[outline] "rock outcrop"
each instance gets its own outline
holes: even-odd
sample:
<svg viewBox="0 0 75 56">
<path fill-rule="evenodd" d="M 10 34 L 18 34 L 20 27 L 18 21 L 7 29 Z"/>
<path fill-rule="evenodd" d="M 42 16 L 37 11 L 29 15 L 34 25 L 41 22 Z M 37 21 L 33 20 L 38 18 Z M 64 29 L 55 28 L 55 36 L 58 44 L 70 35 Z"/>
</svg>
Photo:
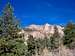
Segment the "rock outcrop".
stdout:
<svg viewBox="0 0 75 56">
<path fill-rule="evenodd" d="M 20 33 L 24 33 L 25 36 L 31 35 L 36 38 L 42 38 L 42 39 L 46 37 L 49 37 L 53 35 L 55 31 L 54 27 L 56 26 L 58 30 L 57 30 L 59 34 L 61 37 L 64 36 L 64 32 L 63 31 L 64 27 L 57 25 L 52 25 L 48 24 L 42 25 L 38 25 L 32 24 L 34 25 L 30 25 L 26 27 L 25 26 L 25 30 L 24 28 Z"/>
</svg>

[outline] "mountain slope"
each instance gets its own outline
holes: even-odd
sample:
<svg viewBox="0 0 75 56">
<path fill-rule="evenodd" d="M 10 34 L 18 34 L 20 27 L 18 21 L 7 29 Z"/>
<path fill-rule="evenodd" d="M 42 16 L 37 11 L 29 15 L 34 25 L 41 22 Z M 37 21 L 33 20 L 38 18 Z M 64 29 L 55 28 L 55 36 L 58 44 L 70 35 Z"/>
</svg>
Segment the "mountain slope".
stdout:
<svg viewBox="0 0 75 56">
<path fill-rule="evenodd" d="M 33 37 L 40 38 L 49 37 L 53 35 L 55 31 L 54 27 L 56 26 L 58 30 L 57 30 L 59 34 L 60 37 L 64 36 L 64 32 L 63 31 L 64 27 L 57 25 L 51 25 L 47 23 L 48 24 L 40 25 L 35 25 L 35 24 L 27 26 L 28 27 L 24 27 L 26 28 L 24 29 L 19 33 L 24 33 L 25 36 L 32 35 Z"/>
</svg>

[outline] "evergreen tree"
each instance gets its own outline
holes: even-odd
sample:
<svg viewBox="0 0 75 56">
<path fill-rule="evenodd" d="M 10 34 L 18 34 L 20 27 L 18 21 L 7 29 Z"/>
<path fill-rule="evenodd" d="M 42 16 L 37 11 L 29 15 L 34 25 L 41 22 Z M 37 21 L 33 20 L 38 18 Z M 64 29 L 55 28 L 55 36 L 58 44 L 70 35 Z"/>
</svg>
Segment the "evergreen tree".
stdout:
<svg viewBox="0 0 75 56">
<path fill-rule="evenodd" d="M 51 45 L 51 49 L 55 49 L 59 47 L 60 36 L 59 35 L 57 26 L 54 27 L 55 31 L 52 37 L 50 37 Z"/>
<path fill-rule="evenodd" d="M 18 33 L 20 30 L 17 23 L 15 22 L 18 22 L 14 20 L 16 20 L 13 14 L 13 11 L 11 5 L 8 3 L 5 8 L 2 15 L 2 19 L 0 21 L 1 21 L 0 26 L 1 26 L 0 29 L 0 56 L 25 56 L 26 52 L 26 47 L 24 43 L 24 41 L 22 37 L 22 35 L 21 37 Z"/>
<path fill-rule="evenodd" d="M 69 22 L 65 28 L 64 32 L 65 34 L 64 38 L 63 39 L 63 44 L 70 48 L 74 48 L 75 46 L 75 24 L 74 24 L 71 22 Z"/>
<path fill-rule="evenodd" d="M 43 51 L 43 50 L 46 46 L 46 42 L 45 39 L 38 38 L 38 40 L 37 38 L 35 42 L 36 46 L 35 44 L 36 50 L 39 56 Z"/>
<path fill-rule="evenodd" d="M 0 16 L 0 37 L 2 33 L 2 24 L 1 26 L 2 22 L 2 18 Z"/>
<path fill-rule="evenodd" d="M 32 35 L 29 35 L 27 42 L 28 46 L 28 52 L 27 56 L 31 56 L 35 54 L 35 44 L 36 44 L 34 39 Z"/>
</svg>

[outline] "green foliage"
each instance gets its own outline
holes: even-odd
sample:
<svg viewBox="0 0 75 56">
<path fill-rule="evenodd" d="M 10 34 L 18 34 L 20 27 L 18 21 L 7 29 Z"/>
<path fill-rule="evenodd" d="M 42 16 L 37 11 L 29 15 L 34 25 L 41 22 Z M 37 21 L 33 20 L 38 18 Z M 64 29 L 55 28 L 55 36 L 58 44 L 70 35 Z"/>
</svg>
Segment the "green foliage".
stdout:
<svg viewBox="0 0 75 56">
<path fill-rule="evenodd" d="M 35 54 L 35 41 L 32 35 L 31 34 L 28 38 L 27 42 L 28 46 L 28 52 L 27 56 L 33 56 L 31 55 Z"/>
<path fill-rule="evenodd" d="M 65 35 L 63 39 L 63 44 L 70 48 L 74 48 L 75 46 L 75 24 L 74 24 L 71 22 L 69 22 L 66 27 L 64 31 Z"/>
<path fill-rule="evenodd" d="M 3 34 L 2 33 L 2 24 L 1 26 L 2 22 L 2 18 L 0 16 L 0 34 Z M 0 36 L 1 36 L 2 35 L 0 35 Z"/>
<path fill-rule="evenodd" d="M 60 40 L 60 37 L 58 31 L 58 29 L 55 25 L 55 29 L 54 27 L 55 31 L 52 37 L 50 37 L 51 47 L 51 49 L 55 49 L 58 48 L 60 43 L 59 44 Z"/>
<path fill-rule="evenodd" d="M 23 36 L 18 35 L 18 33 L 20 30 L 18 26 L 18 23 L 16 23 L 15 18 L 13 15 L 13 11 L 11 5 L 8 3 L 5 8 L 3 12 L 2 16 L 0 20 L 0 56 L 25 56 L 26 55 L 26 51 L 27 47 L 24 43 L 24 41 L 22 37 Z"/>
<path fill-rule="evenodd" d="M 35 55 L 37 51 L 37 55 L 38 53 L 40 55 L 43 50 L 46 46 L 46 43 L 47 39 L 42 39 L 38 38 L 38 39 L 33 38 L 33 36 L 31 34 L 28 38 L 27 42 L 28 46 L 28 56 Z"/>
<path fill-rule="evenodd" d="M 46 47 L 46 42 L 47 44 L 46 40 L 48 39 L 41 39 L 39 38 L 35 40 L 35 45 L 36 43 L 35 47 L 36 49 L 35 50 L 37 51 L 38 55 L 40 55 L 45 47 Z"/>
</svg>

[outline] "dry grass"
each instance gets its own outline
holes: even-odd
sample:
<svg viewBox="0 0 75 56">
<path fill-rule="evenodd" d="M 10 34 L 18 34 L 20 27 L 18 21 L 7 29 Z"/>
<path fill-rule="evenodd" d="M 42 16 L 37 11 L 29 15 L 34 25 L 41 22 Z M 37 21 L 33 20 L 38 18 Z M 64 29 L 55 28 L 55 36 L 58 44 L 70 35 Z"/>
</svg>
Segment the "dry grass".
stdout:
<svg viewBox="0 0 75 56">
<path fill-rule="evenodd" d="M 72 50 L 68 49 L 62 45 L 61 48 L 60 46 L 58 50 L 54 50 L 50 52 L 47 48 L 43 49 L 43 52 L 39 55 L 36 53 L 37 54 L 33 56 L 75 56 Z"/>
</svg>

